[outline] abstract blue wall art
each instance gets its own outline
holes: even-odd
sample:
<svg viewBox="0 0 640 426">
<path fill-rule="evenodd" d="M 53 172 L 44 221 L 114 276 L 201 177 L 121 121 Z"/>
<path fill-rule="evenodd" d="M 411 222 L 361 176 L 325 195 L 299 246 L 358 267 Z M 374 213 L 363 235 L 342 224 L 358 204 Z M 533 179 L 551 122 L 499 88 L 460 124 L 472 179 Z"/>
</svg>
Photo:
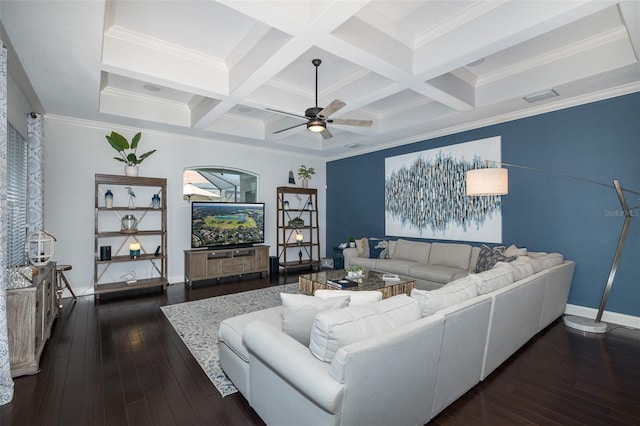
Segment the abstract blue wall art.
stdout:
<svg viewBox="0 0 640 426">
<path fill-rule="evenodd" d="M 485 139 L 391 157 L 385 158 L 385 235 L 421 238 L 501 243 L 502 236 L 501 198 L 497 196 L 469 197 L 465 196 L 465 171 L 472 169 L 485 167 L 485 160 L 501 161 L 501 140 L 499 136 Z"/>
</svg>

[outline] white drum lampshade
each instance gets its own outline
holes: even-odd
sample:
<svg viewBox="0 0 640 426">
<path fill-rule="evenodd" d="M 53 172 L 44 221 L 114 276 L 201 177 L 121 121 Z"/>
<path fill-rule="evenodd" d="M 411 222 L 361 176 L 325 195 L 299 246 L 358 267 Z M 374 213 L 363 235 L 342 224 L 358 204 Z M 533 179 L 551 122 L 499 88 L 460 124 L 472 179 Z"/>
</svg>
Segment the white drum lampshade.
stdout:
<svg viewBox="0 0 640 426">
<path fill-rule="evenodd" d="M 466 196 L 472 196 L 507 195 L 508 193 L 508 170 L 504 168 L 483 168 L 466 171 Z"/>
</svg>

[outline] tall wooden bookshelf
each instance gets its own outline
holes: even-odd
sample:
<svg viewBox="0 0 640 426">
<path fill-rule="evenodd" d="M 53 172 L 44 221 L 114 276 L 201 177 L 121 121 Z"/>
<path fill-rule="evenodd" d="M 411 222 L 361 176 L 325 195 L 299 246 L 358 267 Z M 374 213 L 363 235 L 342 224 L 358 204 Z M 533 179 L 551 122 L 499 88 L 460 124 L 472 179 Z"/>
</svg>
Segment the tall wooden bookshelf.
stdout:
<svg viewBox="0 0 640 426">
<path fill-rule="evenodd" d="M 160 286 L 164 291 L 168 285 L 167 272 L 167 211 L 166 207 L 167 191 L 167 180 L 162 178 L 135 177 L 95 174 L 94 285 L 95 298 L 99 299 L 101 294 L 143 288 Z M 121 218 L 128 214 L 133 214 L 137 220 L 137 230 L 133 232 L 126 232 L 121 229 Z M 123 268 L 144 270 L 144 275 L 137 273 L 135 278 L 125 278 L 122 272 Z M 110 259 L 100 259 L 100 248 L 103 244 L 110 245 L 112 253 Z M 104 194 L 109 188 L 115 195 L 112 207 L 106 207 Z M 132 241 L 140 244 L 140 254 L 134 257 L 130 256 L 129 245 Z M 131 188 L 136 194 L 134 207 L 130 204 L 126 188 Z M 160 207 L 153 207 L 151 197 L 154 193 L 160 197 Z M 120 269 L 114 280 L 108 271 Z"/>
<path fill-rule="evenodd" d="M 318 221 L 317 188 L 278 187 L 276 204 L 277 208 L 277 251 L 279 259 L 279 266 L 284 268 L 285 273 L 292 268 L 299 268 L 320 269 L 320 231 Z"/>
</svg>

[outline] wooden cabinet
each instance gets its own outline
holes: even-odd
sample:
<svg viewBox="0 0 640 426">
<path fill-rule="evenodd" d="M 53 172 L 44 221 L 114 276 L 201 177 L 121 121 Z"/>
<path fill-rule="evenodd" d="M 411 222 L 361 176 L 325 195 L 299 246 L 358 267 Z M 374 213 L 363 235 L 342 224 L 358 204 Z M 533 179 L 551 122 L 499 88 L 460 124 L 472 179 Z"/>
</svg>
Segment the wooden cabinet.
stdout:
<svg viewBox="0 0 640 426">
<path fill-rule="evenodd" d="M 164 291 L 168 285 L 167 274 L 168 253 L 167 246 L 167 210 L 165 206 L 167 197 L 167 181 L 162 178 L 136 177 L 96 174 L 95 179 L 94 290 L 95 298 L 99 299 L 101 294 L 141 288 L 161 286 Z M 135 230 L 122 229 L 122 220 L 125 215 L 132 215 L 136 220 Z M 111 246 L 111 258 L 101 258 L 100 251 L 101 246 Z M 131 256 L 130 243 L 140 243 L 140 255 Z M 106 206 L 105 195 L 108 190 L 113 194 L 113 205 Z M 153 205 L 152 199 L 159 196 L 159 203 Z M 133 191 L 135 197 L 129 196 L 129 191 Z"/>
<path fill-rule="evenodd" d="M 193 281 L 204 280 L 251 273 L 268 273 L 268 268 L 269 246 L 261 245 L 245 248 L 223 249 L 210 250 L 200 249 L 185 250 L 185 280 L 190 287 Z"/>
<path fill-rule="evenodd" d="M 56 302 L 56 262 L 49 262 L 46 266 L 35 268 L 38 272 L 32 278 L 32 286 L 7 290 L 7 320 L 11 373 L 13 377 L 39 373 L 39 361 L 46 342 L 50 337 L 53 324 L 57 315 Z"/>
<path fill-rule="evenodd" d="M 276 203 L 277 209 L 277 251 L 279 259 L 279 265 L 284 268 L 285 274 L 289 268 L 299 268 L 303 267 L 320 269 L 320 232 L 318 222 L 317 188 L 278 187 Z"/>
</svg>

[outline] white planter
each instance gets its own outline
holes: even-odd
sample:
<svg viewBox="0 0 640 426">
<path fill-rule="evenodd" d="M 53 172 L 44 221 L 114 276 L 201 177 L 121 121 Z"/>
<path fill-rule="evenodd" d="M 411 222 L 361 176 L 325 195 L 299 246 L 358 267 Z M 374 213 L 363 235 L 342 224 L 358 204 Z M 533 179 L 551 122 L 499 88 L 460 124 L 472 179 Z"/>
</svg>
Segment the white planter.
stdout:
<svg viewBox="0 0 640 426">
<path fill-rule="evenodd" d="M 302 188 L 308 188 L 308 179 L 303 179 L 302 178 L 301 183 Z"/>
<path fill-rule="evenodd" d="M 138 166 L 125 166 L 125 176 L 135 177 L 138 176 L 139 169 Z"/>
</svg>

